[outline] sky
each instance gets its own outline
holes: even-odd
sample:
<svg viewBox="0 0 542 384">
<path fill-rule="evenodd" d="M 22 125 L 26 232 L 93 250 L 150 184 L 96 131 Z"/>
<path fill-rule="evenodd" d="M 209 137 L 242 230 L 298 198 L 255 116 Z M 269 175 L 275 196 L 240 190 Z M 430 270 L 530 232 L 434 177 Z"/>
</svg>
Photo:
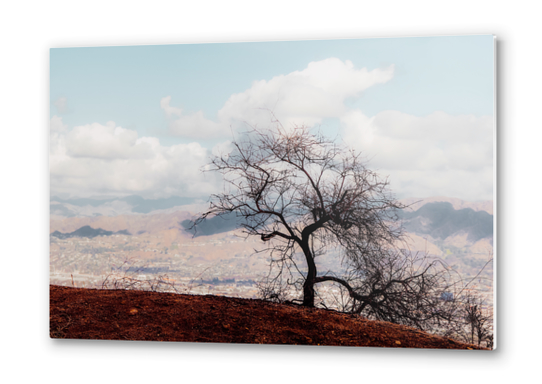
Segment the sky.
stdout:
<svg viewBox="0 0 542 384">
<path fill-rule="evenodd" d="M 494 79 L 494 40 L 492 35 L 465 36 L 329 40 L 70 48 L 50 49 L 50 176 L 51 196 L 76 197 L 140 195 L 146 198 L 177 196 L 203 198 L 222 189 L 219 175 L 201 172 L 213 153 L 227 151 L 235 134 L 249 125 L 264 128 L 270 125 L 270 110 L 284 126 L 309 125 L 362 153 L 368 160 L 368 167 L 389 178 L 391 189 L 398 198 L 444 196 L 476 201 L 493 199 Z"/>
</svg>

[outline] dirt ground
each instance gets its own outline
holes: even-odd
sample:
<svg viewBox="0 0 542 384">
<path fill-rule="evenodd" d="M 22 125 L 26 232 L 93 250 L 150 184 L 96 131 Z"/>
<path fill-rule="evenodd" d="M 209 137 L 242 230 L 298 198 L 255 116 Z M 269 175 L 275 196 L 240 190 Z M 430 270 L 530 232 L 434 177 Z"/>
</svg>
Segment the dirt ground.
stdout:
<svg viewBox="0 0 542 384">
<path fill-rule="evenodd" d="M 385 322 L 372 321 L 356 316 L 320 309 L 306 308 L 294 305 L 277 304 L 258 300 L 211 296 L 188 295 L 139 291 L 82 289 L 50 285 L 50 338 L 73 339 L 139 340 L 191 342 L 314 345 L 406 348 L 459 349 L 485 349 L 453 340 L 432 335 L 407 327 Z"/>
</svg>

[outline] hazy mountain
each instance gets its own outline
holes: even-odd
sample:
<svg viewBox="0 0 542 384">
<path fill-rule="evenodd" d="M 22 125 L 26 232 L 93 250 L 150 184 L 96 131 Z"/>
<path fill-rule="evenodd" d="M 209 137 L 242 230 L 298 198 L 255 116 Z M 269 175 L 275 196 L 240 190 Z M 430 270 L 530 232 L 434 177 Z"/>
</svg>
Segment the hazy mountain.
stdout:
<svg viewBox="0 0 542 384">
<path fill-rule="evenodd" d="M 80 228 L 72 232 L 68 233 L 64 233 L 57 231 L 51 233 L 51 236 L 61 239 L 76 237 L 93 238 L 99 236 L 110 236 L 115 234 L 132 235 L 126 230 L 122 230 L 114 232 L 112 231 L 107 231 L 100 228 L 93 228 L 87 225 Z"/>
<path fill-rule="evenodd" d="M 226 215 L 212 217 L 203 221 L 194 228 L 191 228 L 193 221 L 191 220 L 185 220 L 180 223 L 186 231 L 196 236 L 207 236 L 216 234 L 224 232 L 228 232 L 239 228 L 242 222 L 241 218 L 237 217 L 235 213 L 231 213 Z"/>
<path fill-rule="evenodd" d="M 460 233 L 466 233 L 469 241 L 473 243 L 481 239 L 493 236 L 493 216 L 485 211 L 476 211 L 470 208 L 456 210 L 450 202 L 435 202 L 426 204 L 415 211 L 403 211 L 401 215 L 403 220 L 405 229 L 409 232 L 421 235 L 428 235 L 435 239 L 443 240 L 453 235 Z"/>
<path fill-rule="evenodd" d="M 405 229 L 409 232 L 419 235 L 429 235 L 435 239 L 439 239 L 443 240 L 453 235 L 467 233 L 469 242 L 475 242 L 483 238 L 490 237 L 493 235 L 493 216 L 488 213 L 484 210 L 475 210 L 470 208 L 455 209 L 451 202 L 433 202 L 422 205 L 415 211 L 408 209 L 404 210 L 401 214 L 404 224 Z M 197 226 L 195 232 L 192 228 L 191 232 L 197 236 L 206 236 L 233 230 L 240 226 L 242 219 L 233 214 L 210 218 L 204 221 Z M 187 231 L 190 227 L 192 220 L 185 220 L 181 224 Z M 456 204 L 463 207 L 466 204 Z"/>
<path fill-rule="evenodd" d="M 52 216 L 69 217 L 83 217 L 112 216 L 141 213 L 145 214 L 160 210 L 165 210 L 177 207 L 190 205 L 201 200 L 192 198 L 173 196 L 168 198 L 156 199 L 145 199 L 139 196 L 134 195 L 120 198 L 81 198 L 65 199 L 55 196 L 51 197 L 50 202 L 50 213 Z"/>
<path fill-rule="evenodd" d="M 141 231 L 152 232 L 175 228 L 182 230 L 186 235 L 207 236 L 231 231 L 240 227 L 241 219 L 232 214 L 207 219 L 197 226 L 195 230 L 189 231 L 192 215 L 203 210 L 205 205 L 187 205 L 195 202 L 195 198 L 173 197 L 162 199 L 145 199 L 136 195 L 127 197 L 98 199 L 90 198 L 64 199 L 57 197 L 51 197 L 51 218 L 55 223 L 50 229 L 66 233 L 70 233 L 82 227 L 90 225 L 94 228 L 104 228 L 109 231 L 116 231 L 126 229 L 131 233 L 136 234 Z M 492 211 L 493 202 L 466 202 L 458 199 L 442 197 L 434 197 L 421 200 L 415 198 L 401 200 L 410 206 L 401 213 L 405 228 L 409 233 L 442 240 L 458 235 L 467 234 L 465 240 L 472 243 L 484 238 L 492 237 L 493 231 L 493 216 L 487 211 Z M 70 226 L 64 218 L 72 218 L 77 220 L 70 220 Z"/>
<path fill-rule="evenodd" d="M 407 211 L 416 211 L 424 205 L 429 203 L 438 202 L 447 202 L 451 204 L 455 210 L 458 210 L 466 208 L 470 208 L 476 211 L 484 211 L 493 216 L 493 201 L 467 201 L 456 198 L 447 197 L 441 196 L 434 196 L 436 197 L 420 198 L 407 198 L 399 200 L 402 203 L 408 206 Z"/>
<path fill-rule="evenodd" d="M 159 210 L 144 214 L 131 212 L 127 214 L 110 216 L 64 217 L 51 217 L 50 223 L 51 243 L 51 252 L 61 252 L 60 248 L 65 246 L 55 240 L 76 236 L 89 238 L 124 233 L 133 235 L 124 239 L 111 237 L 96 241 L 107 243 L 114 252 L 121 252 L 122 257 L 129 257 L 138 260 L 154 260 L 159 257 L 167 262 L 173 260 L 182 261 L 187 268 L 196 268 L 199 272 L 211 267 L 216 269 L 214 273 L 223 273 L 226 277 L 234 271 L 250 277 L 268 269 L 266 255 L 250 256 L 263 245 L 259 237 L 244 238 L 236 229 L 240 226 L 240 219 L 233 214 L 222 217 L 212 217 L 198 225 L 196 233 L 187 230 L 195 215 L 205 209 L 193 209 L 186 206 L 180 209 Z M 455 209 L 450 202 L 437 202 L 423 205 L 415 210 L 405 210 L 402 214 L 406 231 L 405 243 L 399 244 L 414 252 L 439 257 L 462 274 L 473 276 L 485 265 L 493 250 L 493 216 L 483 210 L 477 211 L 471 208 Z M 320 260 L 322 268 L 332 270 L 337 266 L 337 249 L 330 248 L 328 254 Z M 120 203 L 128 205 L 126 201 L 111 201 L 95 208 L 111 207 Z M 487 279 L 491 279 L 492 269 L 488 267 L 485 272 Z"/>
<path fill-rule="evenodd" d="M 133 206 L 132 212 L 141 213 L 148 213 L 155 210 L 161 210 L 171 208 L 177 206 L 181 206 L 191 204 L 194 202 L 194 198 L 179 197 L 173 196 L 168 198 L 158 199 L 145 199 L 139 196 L 130 196 L 120 199 L 121 201 L 125 201 Z"/>
<path fill-rule="evenodd" d="M 117 232 L 122 230 L 126 230 L 132 234 L 144 233 L 153 234 L 158 234 L 171 230 L 185 233 L 185 236 L 191 236 L 184 232 L 179 223 L 192 217 L 192 213 L 184 211 L 178 210 L 170 213 L 142 214 L 135 214 L 112 216 L 78 217 L 73 217 L 57 219 L 51 219 L 50 224 L 50 232 L 57 231 L 64 233 L 69 233 L 77 230 L 85 226 L 89 226 L 93 228 L 101 228 L 107 231 Z"/>
</svg>

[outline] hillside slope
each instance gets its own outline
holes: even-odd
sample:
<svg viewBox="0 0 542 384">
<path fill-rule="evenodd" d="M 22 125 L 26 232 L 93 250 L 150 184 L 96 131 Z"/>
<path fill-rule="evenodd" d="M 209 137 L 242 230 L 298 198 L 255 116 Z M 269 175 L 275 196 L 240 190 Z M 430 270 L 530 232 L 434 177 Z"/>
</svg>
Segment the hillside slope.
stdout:
<svg viewBox="0 0 542 384">
<path fill-rule="evenodd" d="M 355 316 L 319 309 L 313 309 L 290 305 L 278 304 L 257 300 L 212 296 L 202 296 L 136 291 L 112 290 L 99 290 L 63 287 L 50 285 L 50 336 L 54 338 L 85 339 L 140 340 L 229 343 L 290 344 L 305 345 L 358 346 L 408 348 L 459 349 L 484 349 L 445 338 L 435 336 L 407 327 L 385 322 L 371 321 Z"/>
</svg>

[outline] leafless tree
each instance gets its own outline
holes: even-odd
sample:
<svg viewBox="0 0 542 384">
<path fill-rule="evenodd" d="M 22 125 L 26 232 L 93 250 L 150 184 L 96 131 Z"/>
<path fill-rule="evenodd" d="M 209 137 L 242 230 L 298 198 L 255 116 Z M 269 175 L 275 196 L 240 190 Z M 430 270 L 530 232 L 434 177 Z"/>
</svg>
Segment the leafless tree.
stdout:
<svg viewBox="0 0 542 384">
<path fill-rule="evenodd" d="M 470 291 L 461 298 L 462 317 L 458 318 L 460 326 L 459 326 L 456 333 L 460 339 L 472 344 L 476 344 L 480 346 L 482 342 L 485 342 L 487 347 L 491 349 L 493 346 L 493 317 L 492 312 L 486 302 L 476 291 L 470 293 Z"/>
<path fill-rule="evenodd" d="M 194 228 L 206 218 L 234 213 L 241 218 L 241 226 L 247 236 L 258 236 L 267 247 L 260 252 L 268 252 L 270 256 L 270 272 L 267 278 L 259 287 L 264 298 L 277 301 L 285 301 L 291 288 L 302 293 L 301 305 L 312 307 L 318 304 L 327 307 L 329 303 L 320 300 L 316 286 L 320 284 L 334 284 L 341 290 L 336 299 L 339 309 L 371 318 L 413 326 L 426 331 L 448 335 L 459 328 L 458 321 L 464 318 L 461 303 L 457 298 L 462 289 L 461 280 L 452 278 L 453 271 L 439 259 L 432 259 L 428 255 L 413 253 L 407 248 L 397 212 L 406 207 L 394 199 L 388 187 L 388 181 L 369 169 L 359 154 L 303 127 L 287 130 L 279 124 L 268 130 L 251 129 L 232 142 L 233 149 L 230 153 L 214 156 L 207 170 L 221 172 L 225 181 L 223 193 L 212 195 L 209 209 L 194 222 Z M 319 271 L 319 258 L 331 252 L 341 259 L 340 271 Z"/>
<path fill-rule="evenodd" d="M 242 226 L 247 235 L 259 236 L 263 242 L 271 242 L 268 250 L 280 266 L 299 267 L 295 257 L 297 251 L 304 255 L 305 270 L 302 274 L 303 305 L 311 307 L 315 305 L 315 284 L 330 280 L 329 276 L 319 276 L 316 260 L 327 248 L 339 246 L 347 247 L 354 243 L 359 244 L 358 251 L 373 253 L 393 244 L 403 236 L 397 221 L 397 210 L 404 207 L 393 198 L 388 189 L 388 181 L 367 168 L 360 155 L 318 134 L 312 134 L 306 126 L 287 130 L 280 125 L 265 131 L 253 129 L 234 142 L 232 153 L 216 156 L 212 160 L 210 169 L 222 173 L 226 184 L 224 192 L 212 196 L 209 210 L 196 221 L 196 225 L 208 216 L 228 214 L 234 212 L 244 219 Z M 334 278 L 338 282 L 345 285 L 345 281 Z"/>
</svg>

